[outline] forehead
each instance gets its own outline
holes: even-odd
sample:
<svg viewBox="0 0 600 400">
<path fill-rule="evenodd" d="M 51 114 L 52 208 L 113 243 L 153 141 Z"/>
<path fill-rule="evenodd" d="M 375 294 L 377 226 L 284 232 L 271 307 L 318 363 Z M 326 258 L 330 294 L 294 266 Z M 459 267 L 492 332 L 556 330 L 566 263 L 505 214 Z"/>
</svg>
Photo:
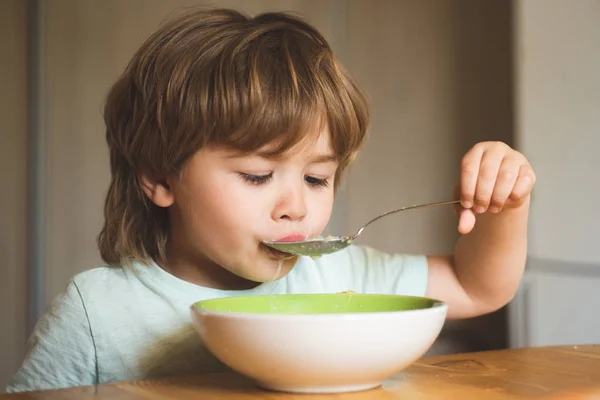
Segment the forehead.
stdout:
<svg viewBox="0 0 600 400">
<path fill-rule="evenodd" d="M 305 157 L 318 156 L 322 158 L 328 157 L 334 161 L 338 159 L 335 155 L 331 134 L 326 124 L 314 124 L 312 128 L 306 130 L 302 133 L 302 137 L 298 140 L 298 136 L 294 137 L 296 143 L 289 145 L 288 141 L 291 136 L 283 134 L 266 144 L 252 149 L 242 149 L 229 145 L 207 145 L 206 150 L 216 151 L 224 156 L 233 158 L 247 156 L 258 156 L 270 159 L 280 159 L 298 157 Z"/>
<path fill-rule="evenodd" d="M 289 148 L 282 150 L 278 150 L 281 144 L 274 142 L 266 145 L 256 151 L 256 154 L 270 158 L 281 158 L 297 156 L 309 156 L 313 155 L 324 156 L 334 156 L 330 131 L 326 125 L 321 126 L 315 125 L 316 126 L 306 132 L 304 137 L 294 145 Z"/>
</svg>

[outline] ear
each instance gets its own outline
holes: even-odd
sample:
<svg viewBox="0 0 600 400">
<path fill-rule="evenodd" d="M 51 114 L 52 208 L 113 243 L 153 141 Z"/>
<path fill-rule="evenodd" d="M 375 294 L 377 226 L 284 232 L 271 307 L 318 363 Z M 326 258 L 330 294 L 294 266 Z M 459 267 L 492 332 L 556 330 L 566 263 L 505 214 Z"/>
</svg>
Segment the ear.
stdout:
<svg viewBox="0 0 600 400">
<path fill-rule="evenodd" d="M 160 207 L 169 207 L 174 203 L 175 197 L 171 187 L 166 179 L 157 179 L 147 174 L 141 174 L 140 179 L 143 191 L 153 203 Z"/>
</svg>

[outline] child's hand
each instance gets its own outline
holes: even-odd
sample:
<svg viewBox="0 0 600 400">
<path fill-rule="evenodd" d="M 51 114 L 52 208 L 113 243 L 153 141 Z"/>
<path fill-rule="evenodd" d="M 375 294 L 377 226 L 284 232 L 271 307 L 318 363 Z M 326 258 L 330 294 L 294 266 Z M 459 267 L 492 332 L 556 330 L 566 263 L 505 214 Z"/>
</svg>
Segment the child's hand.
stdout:
<svg viewBox="0 0 600 400">
<path fill-rule="evenodd" d="M 461 163 L 460 178 L 460 184 L 455 190 L 455 198 L 461 200 L 461 206 L 458 211 L 459 218 L 458 231 L 463 234 L 469 233 L 473 229 L 475 222 L 475 215 L 487 212 L 498 213 L 508 208 L 518 208 L 528 199 L 536 179 L 534 171 L 526 158 L 520 153 L 501 142 L 481 142 L 472 147 L 464 156 Z"/>
</svg>

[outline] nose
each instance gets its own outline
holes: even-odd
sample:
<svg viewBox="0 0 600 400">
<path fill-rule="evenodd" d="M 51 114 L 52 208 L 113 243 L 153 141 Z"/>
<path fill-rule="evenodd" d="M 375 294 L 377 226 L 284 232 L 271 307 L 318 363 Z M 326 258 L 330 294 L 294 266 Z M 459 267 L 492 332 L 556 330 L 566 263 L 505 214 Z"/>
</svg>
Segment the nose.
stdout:
<svg viewBox="0 0 600 400">
<path fill-rule="evenodd" d="M 302 187 L 288 187 L 283 189 L 278 198 L 272 214 L 272 218 L 277 221 L 281 220 L 300 221 L 306 216 L 307 212 L 305 197 L 305 195 Z"/>
</svg>

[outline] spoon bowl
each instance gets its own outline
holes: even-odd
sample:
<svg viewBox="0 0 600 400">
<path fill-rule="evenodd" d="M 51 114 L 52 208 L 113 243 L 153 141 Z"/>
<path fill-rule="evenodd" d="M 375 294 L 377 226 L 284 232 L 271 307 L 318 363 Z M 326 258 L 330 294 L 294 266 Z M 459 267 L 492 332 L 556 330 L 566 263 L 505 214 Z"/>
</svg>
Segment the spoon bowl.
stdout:
<svg viewBox="0 0 600 400">
<path fill-rule="evenodd" d="M 448 201 L 415 205 L 403 207 L 399 209 L 393 210 L 380 215 L 363 225 L 355 234 L 347 236 L 334 236 L 311 238 L 300 241 L 281 241 L 277 242 L 271 241 L 263 241 L 263 244 L 277 250 L 287 253 L 296 255 L 309 256 L 315 258 L 325 254 L 336 252 L 345 248 L 352 244 L 357 237 L 361 234 L 368 225 L 388 215 L 407 210 L 412 209 L 443 205 L 454 204 L 460 203 L 460 200 Z"/>
<path fill-rule="evenodd" d="M 343 249 L 351 244 L 356 237 L 356 235 L 350 236 L 339 236 L 308 238 L 302 241 L 277 242 L 267 241 L 262 242 L 266 245 L 277 250 L 287 253 L 314 257 L 318 257 L 322 255 L 332 253 Z"/>
</svg>

